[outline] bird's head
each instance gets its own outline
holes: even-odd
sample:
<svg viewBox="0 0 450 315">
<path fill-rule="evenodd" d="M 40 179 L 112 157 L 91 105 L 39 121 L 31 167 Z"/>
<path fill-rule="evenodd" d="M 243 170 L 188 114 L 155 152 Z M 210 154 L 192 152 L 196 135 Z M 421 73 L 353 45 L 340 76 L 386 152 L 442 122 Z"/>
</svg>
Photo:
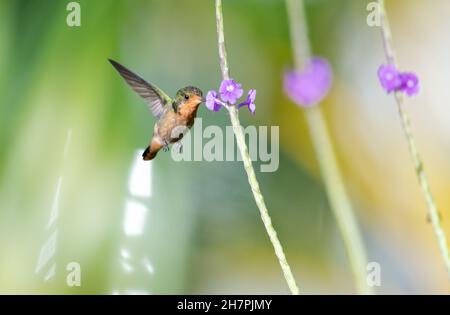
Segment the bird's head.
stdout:
<svg viewBox="0 0 450 315">
<path fill-rule="evenodd" d="M 189 105 L 187 106 L 191 107 L 197 106 L 204 101 L 203 97 L 203 93 L 199 88 L 191 86 L 189 86 L 181 89 L 177 91 L 174 102 L 175 107 L 177 108 L 184 105 Z"/>
</svg>

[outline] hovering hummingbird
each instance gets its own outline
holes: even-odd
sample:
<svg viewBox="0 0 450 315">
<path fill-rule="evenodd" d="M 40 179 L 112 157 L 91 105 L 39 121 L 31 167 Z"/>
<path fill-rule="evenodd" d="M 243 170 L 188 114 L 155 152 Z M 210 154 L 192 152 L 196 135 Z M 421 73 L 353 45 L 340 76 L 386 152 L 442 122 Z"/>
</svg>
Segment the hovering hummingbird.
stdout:
<svg viewBox="0 0 450 315">
<path fill-rule="evenodd" d="M 139 94 L 146 102 L 151 112 L 158 119 L 155 124 L 152 138 L 149 145 L 144 152 L 142 156 L 144 160 L 152 160 L 157 154 L 160 149 L 167 151 L 170 143 L 178 143 L 181 151 L 182 147 L 180 141 L 184 134 L 180 130 L 192 127 L 196 116 L 199 105 L 204 101 L 202 92 L 198 87 L 188 86 L 177 91 L 176 95 L 173 100 L 164 92 L 156 86 L 147 82 L 139 76 L 120 64 L 110 59 L 110 62 L 133 90 Z"/>
</svg>

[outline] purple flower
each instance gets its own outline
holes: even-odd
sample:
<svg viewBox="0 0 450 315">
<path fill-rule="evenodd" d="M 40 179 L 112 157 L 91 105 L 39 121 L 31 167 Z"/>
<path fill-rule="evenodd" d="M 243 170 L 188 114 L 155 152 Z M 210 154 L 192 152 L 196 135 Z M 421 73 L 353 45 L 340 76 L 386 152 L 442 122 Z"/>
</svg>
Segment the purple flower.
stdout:
<svg viewBox="0 0 450 315">
<path fill-rule="evenodd" d="M 235 104 L 238 98 L 239 99 L 243 94 L 243 90 L 240 84 L 231 79 L 227 80 L 223 80 L 221 84 L 219 90 L 221 98 L 224 102 L 227 102 L 231 104 Z"/>
<path fill-rule="evenodd" d="M 217 97 L 217 92 L 213 90 L 212 90 L 207 93 L 205 102 L 206 106 L 209 110 L 216 111 L 216 112 L 220 110 L 222 105 L 220 101 Z"/>
<path fill-rule="evenodd" d="M 394 65 L 381 65 L 378 70 L 378 77 L 383 88 L 389 93 L 393 91 L 397 92 L 401 91 L 405 92 L 408 96 L 412 96 L 416 95 L 419 91 L 419 80 L 417 76 L 413 73 L 407 72 L 402 72 L 398 71 Z"/>
<path fill-rule="evenodd" d="M 378 76 L 380 83 L 385 90 L 389 93 L 400 90 L 402 86 L 402 81 L 400 76 L 400 72 L 396 69 L 394 65 L 381 65 L 378 70 Z"/>
<path fill-rule="evenodd" d="M 206 98 L 205 103 L 208 109 L 215 111 L 219 111 L 222 106 L 227 107 L 231 106 L 230 104 L 234 105 L 237 101 L 242 96 L 244 92 L 240 84 L 231 79 L 222 81 L 219 90 L 220 94 L 220 98 L 218 98 L 218 94 L 216 91 L 212 90 L 208 92 Z M 246 100 L 235 106 L 239 109 L 244 106 L 248 106 L 250 112 L 254 114 L 256 110 L 256 106 L 254 102 L 256 98 L 256 89 L 251 89 L 248 93 Z"/>
<path fill-rule="evenodd" d="M 417 76 L 413 73 L 402 73 L 400 74 L 401 86 L 401 90 L 405 91 L 408 96 L 413 96 L 419 93 L 419 80 Z"/>
<path fill-rule="evenodd" d="M 244 102 L 241 103 L 236 107 L 240 108 L 243 106 L 248 106 L 249 111 L 253 114 L 254 114 L 256 110 L 256 106 L 254 102 L 256 98 L 256 90 L 254 89 L 250 89 L 252 90 L 249 90 L 247 98 Z"/>
<path fill-rule="evenodd" d="M 310 107 L 318 103 L 327 95 L 332 83 L 332 70 L 326 59 L 316 57 L 311 59 L 302 72 L 298 72 L 293 70 L 286 72 L 284 76 L 284 89 L 286 94 L 298 105 L 306 107 Z"/>
</svg>

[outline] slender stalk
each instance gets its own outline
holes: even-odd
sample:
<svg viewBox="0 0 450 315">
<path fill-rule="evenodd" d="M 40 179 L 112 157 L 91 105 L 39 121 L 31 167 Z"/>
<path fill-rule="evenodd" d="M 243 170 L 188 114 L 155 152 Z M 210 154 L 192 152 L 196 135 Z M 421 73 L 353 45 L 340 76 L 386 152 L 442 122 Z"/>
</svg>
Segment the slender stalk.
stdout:
<svg viewBox="0 0 450 315">
<path fill-rule="evenodd" d="M 425 172 L 422 160 L 417 147 L 412 131 L 410 120 L 406 111 L 403 95 L 399 92 L 395 93 L 395 98 L 402 124 L 402 127 L 407 140 L 410 153 L 414 163 L 416 175 L 418 179 L 422 192 L 425 198 L 428 210 L 428 215 L 433 227 L 434 232 L 438 240 L 439 248 L 450 280 L 450 256 L 446 236 L 441 224 L 441 220 L 440 215 L 430 189 L 429 181 Z M 385 53 L 388 63 L 396 66 L 396 58 L 393 46 L 391 32 L 385 6 L 384 0 L 378 0 L 381 20 L 381 28 Z"/>
<path fill-rule="evenodd" d="M 368 286 L 366 279 L 366 273 L 367 259 L 365 250 L 356 219 L 340 173 L 330 138 L 328 129 L 322 112 L 320 106 L 316 106 L 305 111 L 306 113 L 306 118 L 318 161 L 322 176 L 330 203 L 331 208 L 337 221 L 338 226 L 345 245 L 355 282 L 357 292 L 361 294 L 374 294 L 372 287 Z"/>
<path fill-rule="evenodd" d="M 273 225 L 261 192 L 259 186 L 248 150 L 243 133 L 238 114 L 238 109 L 234 106 L 227 106 L 237 143 L 244 165 L 244 166 L 253 195 L 258 208 L 267 233 L 272 244 L 287 283 L 292 294 L 295 295 L 299 294 L 299 290 L 284 253 L 283 249 Z M 215 5 L 219 54 L 222 76 L 223 80 L 229 79 L 229 70 L 225 45 L 223 21 L 222 4 L 222 0 L 216 0 Z"/>
<path fill-rule="evenodd" d="M 306 118 L 319 165 L 331 208 L 336 219 L 345 245 L 354 278 L 357 291 L 361 294 L 374 294 L 373 289 L 367 284 L 366 277 L 367 257 L 360 232 L 353 211 L 352 206 L 344 185 L 330 138 L 328 129 L 319 103 L 315 106 L 305 110 Z M 301 71 L 310 58 L 310 49 L 306 22 L 302 0 L 286 0 L 288 15 L 289 15 L 290 29 L 294 53 L 295 65 L 297 70 Z"/>
</svg>

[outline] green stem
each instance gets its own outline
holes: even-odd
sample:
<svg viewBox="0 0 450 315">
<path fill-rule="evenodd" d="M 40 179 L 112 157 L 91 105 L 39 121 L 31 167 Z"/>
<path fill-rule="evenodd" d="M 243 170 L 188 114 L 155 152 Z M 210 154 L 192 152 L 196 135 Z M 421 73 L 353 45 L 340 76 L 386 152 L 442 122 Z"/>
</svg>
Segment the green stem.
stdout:
<svg viewBox="0 0 450 315">
<path fill-rule="evenodd" d="M 360 232 L 353 211 L 351 203 L 347 194 L 330 138 L 328 129 L 319 104 L 305 111 L 306 118 L 319 165 L 331 208 L 337 221 L 346 249 L 354 278 L 357 290 L 361 294 L 374 294 L 373 289 L 367 284 L 366 277 L 367 257 Z M 286 0 L 288 15 L 289 15 L 290 29 L 293 46 L 296 70 L 301 71 L 310 58 L 310 48 L 308 38 L 308 34 L 303 4 L 303 0 Z"/>
<path fill-rule="evenodd" d="M 441 224 L 441 220 L 440 215 L 431 192 L 429 182 L 414 138 L 412 132 L 411 124 L 405 108 L 405 104 L 403 96 L 400 92 L 395 93 L 395 98 L 402 124 L 402 127 L 408 143 L 408 147 L 415 166 L 415 172 L 417 177 L 423 194 L 425 198 L 428 210 L 428 215 L 433 227 L 433 229 L 438 240 L 439 248 L 450 280 L 450 256 L 446 236 Z M 385 53 L 388 63 L 396 66 L 396 57 L 393 47 L 390 26 L 386 12 L 384 0 L 378 0 L 382 25 L 381 26 Z"/>
<path fill-rule="evenodd" d="M 239 119 L 237 107 L 231 105 L 227 107 L 236 139 L 238 148 L 240 152 L 251 189 L 267 233 L 272 244 L 287 283 L 292 294 L 296 295 L 299 294 L 299 290 L 284 253 L 283 249 L 273 225 L 261 192 L 259 186 L 248 150 L 245 139 Z M 215 3 L 219 54 L 222 76 L 223 80 L 229 79 L 229 71 L 225 46 L 223 22 L 222 4 L 221 0 L 216 0 Z"/>
<path fill-rule="evenodd" d="M 367 258 L 360 232 L 353 211 L 352 207 L 341 176 L 330 138 L 327 126 L 321 110 L 320 106 L 315 106 L 305 111 L 311 137 L 316 154 L 330 204 L 332 210 L 337 221 L 338 226 L 345 245 L 354 278 L 357 291 L 361 294 L 374 294 L 373 289 L 367 284 L 366 277 Z"/>
</svg>

